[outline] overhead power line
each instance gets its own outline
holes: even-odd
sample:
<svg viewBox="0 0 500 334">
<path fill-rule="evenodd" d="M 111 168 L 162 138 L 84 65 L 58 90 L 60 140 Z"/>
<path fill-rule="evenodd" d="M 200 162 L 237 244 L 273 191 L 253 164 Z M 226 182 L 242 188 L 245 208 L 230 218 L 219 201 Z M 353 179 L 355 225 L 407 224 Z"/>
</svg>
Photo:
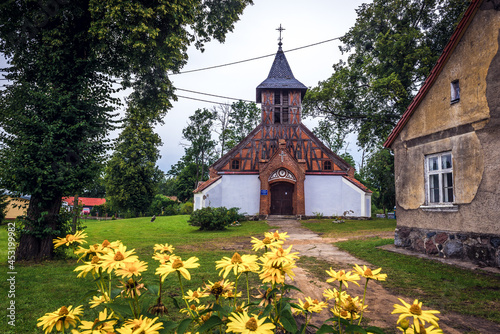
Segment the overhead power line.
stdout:
<svg viewBox="0 0 500 334">
<path fill-rule="evenodd" d="M 247 59 L 239 61 L 218 65 L 202 68 L 184 71 L 179 72 L 175 73 L 169 73 L 169 75 L 175 75 L 201 71 L 213 69 L 222 67 L 229 66 L 242 63 L 261 59 L 273 56 L 276 54 L 275 53 L 262 56 Z M 290 52 L 318 45 L 337 40 L 343 37 L 344 36 L 339 36 L 341 37 L 338 37 L 319 42 L 300 47 L 294 48 L 283 52 Z"/>
<path fill-rule="evenodd" d="M 226 103 L 224 103 L 212 101 L 201 99 L 190 97 L 185 96 L 177 95 L 177 97 L 182 98 L 189 99 L 197 101 L 205 102 L 213 104 L 217 104 L 222 105 L 231 106 L 230 104 Z"/>
<path fill-rule="evenodd" d="M 250 102 L 255 102 L 253 101 L 242 99 L 234 98 L 223 96 L 206 93 L 195 91 L 185 89 L 177 88 L 176 89 L 176 90 L 188 92 L 203 95 L 210 96 L 214 97 L 227 99 L 239 101 Z"/>
</svg>

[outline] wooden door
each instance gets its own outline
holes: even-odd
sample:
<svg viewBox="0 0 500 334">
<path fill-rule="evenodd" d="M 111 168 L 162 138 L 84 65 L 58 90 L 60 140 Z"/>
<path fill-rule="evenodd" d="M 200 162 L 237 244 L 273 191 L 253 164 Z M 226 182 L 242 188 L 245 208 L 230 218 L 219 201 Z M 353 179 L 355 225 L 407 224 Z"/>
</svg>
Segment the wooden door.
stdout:
<svg viewBox="0 0 500 334">
<path fill-rule="evenodd" d="M 271 205 L 270 214 L 281 215 L 293 215 L 293 197 L 294 185 L 290 183 L 286 182 L 278 182 L 271 185 Z"/>
</svg>

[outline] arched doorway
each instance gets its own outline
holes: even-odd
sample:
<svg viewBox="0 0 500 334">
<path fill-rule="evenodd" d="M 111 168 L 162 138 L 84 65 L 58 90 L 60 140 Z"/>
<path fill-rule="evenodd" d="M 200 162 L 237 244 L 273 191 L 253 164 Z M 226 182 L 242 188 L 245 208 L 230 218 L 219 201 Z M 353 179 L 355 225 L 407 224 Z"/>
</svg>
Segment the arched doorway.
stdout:
<svg viewBox="0 0 500 334">
<path fill-rule="evenodd" d="M 277 182 L 270 185 L 271 197 L 271 203 L 270 214 L 277 215 L 293 215 L 293 200 L 294 184 L 287 182 Z"/>
</svg>

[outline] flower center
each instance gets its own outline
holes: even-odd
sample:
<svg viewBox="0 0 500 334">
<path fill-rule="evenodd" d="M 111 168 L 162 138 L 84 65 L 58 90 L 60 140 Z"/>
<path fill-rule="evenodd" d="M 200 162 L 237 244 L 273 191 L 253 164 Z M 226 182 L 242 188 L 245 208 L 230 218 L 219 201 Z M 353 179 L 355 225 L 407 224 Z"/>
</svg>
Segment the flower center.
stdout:
<svg viewBox="0 0 500 334">
<path fill-rule="evenodd" d="M 199 298 L 199 295 L 197 291 L 194 291 L 192 295 L 194 298 Z"/>
<path fill-rule="evenodd" d="M 67 242 L 68 241 L 72 241 L 74 237 L 73 236 L 72 234 L 67 234 L 66 237 Z"/>
<path fill-rule="evenodd" d="M 231 259 L 231 263 L 234 264 L 241 264 L 243 262 L 241 257 L 237 252 L 235 253 L 234 254 Z"/>
<path fill-rule="evenodd" d="M 102 244 L 102 247 L 108 247 L 110 244 L 111 243 L 107 240 L 104 240 Z"/>
<path fill-rule="evenodd" d="M 277 251 L 277 255 L 281 257 L 284 256 L 284 252 L 283 248 L 279 248 Z"/>
<path fill-rule="evenodd" d="M 275 239 L 279 239 L 280 237 L 278 232 L 276 230 L 273 235 L 273 236 Z"/>
<path fill-rule="evenodd" d="M 215 282 L 217 283 L 214 283 L 211 289 L 211 293 L 216 296 L 218 296 L 223 293 L 223 288 L 219 282 Z"/>
<path fill-rule="evenodd" d="M 306 311 L 310 306 L 310 304 L 306 301 L 303 306 L 303 307 Z"/>
<path fill-rule="evenodd" d="M 64 306 L 63 305 L 59 311 L 59 316 L 65 316 L 69 314 L 69 313 L 68 309 Z"/>
<path fill-rule="evenodd" d="M 263 239 L 263 243 L 266 244 L 271 244 L 271 242 L 270 238 L 266 237 Z"/>
<path fill-rule="evenodd" d="M 190 306 L 191 311 L 192 310 L 196 310 L 196 306 L 193 304 L 191 305 Z"/>
<path fill-rule="evenodd" d="M 93 256 L 91 262 L 91 264 L 98 264 L 98 263 L 100 260 L 101 259 L 97 256 Z"/>
<path fill-rule="evenodd" d="M 121 261 L 125 259 L 125 258 L 122 253 L 118 251 L 115 255 L 114 258 L 115 261 Z"/>
<path fill-rule="evenodd" d="M 99 329 L 95 327 L 96 325 L 99 321 L 99 320 L 97 317 L 94 321 L 93 325 L 92 325 L 91 329 Z M 102 324 L 103 325 L 102 323 L 99 327 L 100 328 L 102 328 Z"/>
<path fill-rule="evenodd" d="M 368 268 L 364 271 L 364 275 L 367 276 L 373 276 L 372 272 L 370 268 Z"/>
<path fill-rule="evenodd" d="M 313 304 L 319 304 L 319 302 L 316 298 L 314 301 L 313 299 Z"/>
<path fill-rule="evenodd" d="M 251 331 L 256 331 L 258 327 L 258 325 L 257 320 L 253 317 L 246 322 L 245 328 L 250 330 Z"/>
<path fill-rule="evenodd" d="M 175 259 L 173 263 L 172 262 L 172 267 L 173 269 L 177 269 L 183 267 L 183 262 L 179 259 Z"/>
<path fill-rule="evenodd" d="M 417 304 L 413 304 L 410 308 L 410 310 L 409 308 L 410 313 L 417 315 L 421 315 L 422 313 L 420 306 Z"/>
</svg>

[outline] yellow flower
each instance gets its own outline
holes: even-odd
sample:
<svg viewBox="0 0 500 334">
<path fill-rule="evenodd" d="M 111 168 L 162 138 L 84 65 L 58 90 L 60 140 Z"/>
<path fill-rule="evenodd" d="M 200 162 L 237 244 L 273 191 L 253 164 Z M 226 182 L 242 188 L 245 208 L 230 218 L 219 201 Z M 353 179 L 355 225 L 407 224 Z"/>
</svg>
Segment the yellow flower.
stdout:
<svg viewBox="0 0 500 334">
<path fill-rule="evenodd" d="M 222 269 L 218 274 L 226 278 L 230 271 L 233 270 L 235 276 L 238 276 L 238 274 L 249 271 L 259 271 L 259 266 L 257 263 L 257 255 L 244 255 L 240 256 L 237 252 L 231 258 L 227 257 L 223 257 L 222 260 L 216 261 L 216 269 Z"/>
<path fill-rule="evenodd" d="M 227 325 L 227 331 L 235 333 L 254 334 L 272 334 L 275 327 L 273 323 L 267 322 L 265 317 L 258 320 L 257 316 L 253 315 L 250 317 L 247 312 L 243 311 L 242 313 L 232 313 L 229 317 L 229 321 Z"/>
<path fill-rule="evenodd" d="M 87 234 L 82 231 L 77 231 L 74 235 L 72 234 L 67 234 L 65 238 L 61 238 L 63 237 L 53 239 L 54 247 L 55 248 L 57 248 L 63 245 L 69 246 L 71 244 L 75 242 L 81 244 L 87 242 L 83 239 L 87 237 Z"/>
<path fill-rule="evenodd" d="M 288 232 L 279 233 L 277 229 L 275 232 L 268 232 L 264 233 L 264 236 L 267 237 L 273 241 L 277 241 L 280 240 L 284 241 L 289 237 L 287 233 Z"/>
<path fill-rule="evenodd" d="M 121 294 L 125 294 L 131 298 L 135 298 L 133 297 L 138 296 L 142 295 L 140 290 L 143 289 L 147 290 L 145 287 L 144 283 L 139 283 L 142 279 L 142 277 L 139 281 L 135 281 L 133 278 L 129 278 L 128 281 L 120 281 L 121 285 L 122 286 L 117 286 L 122 289 Z"/>
<path fill-rule="evenodd" d="M 327 300 L 335 299 L 337 302 L 339 299 L 343 299 L 347 297 L 347 292 L 345 291 L 339 292 L 335 287 L 333 290 L 329 289 L 324 290 L 323 295 Z"/>
<path fill-rule="evenodd" d="M 190 310 L 189 310 L 186 308 L 179 309 L 181 313 L 185 313 L 189 314 L 191 312 L 195 314 L 199 314 L 199 312 L 203 311 L 208 307 L 204 305 L 199 305 L 197 306 L 193 304 L 190 305 Z"/>
<path fill-rule="evenodd" d="M 313 300 L 311 297 L 305 297 L 305 301 L 304 304 L 300 298 L 299 297 L 298 302 L 299 306 L 304 310 L 304 311 L 303 311 L 299 309 L 295 309 L 295 313 L 302 313 L 306 312 L 311 313 L 319 313 L 325 308 L 329 305 L 325 302 L 321 302 L 316 299 Z"/>
<path fill-rule="evenodd" d="M 129 251 L 125 250 L 128 249 L 122 243 L 118 248 L 112 249 L 107 253 L 102 256 L 103 264 L 102 263 L 103 269 L 107 269 L 108 273 L 111 273 L 111 271 L 122 266 L 124 262 L 128 262 L 137 261 L 138 257 L 134 255 L 135 248 Z"/>
<path fill-rule="evenodd" d="M 91 301 L 88 303 L 91 305 L 90 308 L 94 308 L 104 303 L 105 304 L 109 302 L 111 300 L 105 291 L 104 294 L 99 296 L 93 296 Z"/>
<path fill-rule="evenodd" d="M 326 279 L 328 283 L 336 281 L 336 280 L 348 287 L 348 282 L 351 282 L 359 286 L 359 285 L 360 284 L 355 281 L 360 280 L 360 278 L 358 274 L 354 274 L 353 275 L 351 271 L 345 272 L 344 270 L 340 270 L 336 273 L 331 267 L 330 270 L 325 272 L 332 278 Z"/>
<path fill-rule="evenodd" d="M 73 305 L 66 308 L 67 307 L 63 306 L 54 312 L 48 313 L 38 319 L 37 327 L 42 327 L 46 334 L 52 331 L 55 325 L 56 331 L 62 331 L 64 327 L 64 329 L 68 329 L 70 325 L 76 328 L 76 324 L 79 319 L 78 315 L 79 316 L 83 314 L 83 306 L 79 306 L 73 309 Z"/>
<path fill-rule="evenodd" d="M 172 252 L 176 249 L 173 246 L 166 243 L 164 244 L 155 244 L 154 248 L 154 252 L 165 253 L 174 253 Z"/>
<path fill-rule="evenodd" d="M 336 301 L 335 307 L 331 310 L 335 316 L 339 316 L 345 319 L 352 320 L 359 319 L 360 315 L 368 306 L 366 305 L 363 306 L 361 302 L 359 301 L 359 297 L 352 298 L 351 296 L 347 295 L 346 298 L 340 299 L 337 303 Z"/>
<path fill-rule="evenodd" d="M 417 334 L 420 330 L 420 326 L 419 321 L 423 323 L 428 322 L 438 328 L 440 327 L 437 322 L 438 318 L 434 315 L 441 312 L 434 310 L 422 310 L 422 302 L 418 302 L 416 298 L 412 305 L 409 304 L 402 300 L 403 299 L 398 298 L 403 305 L 394 304 L 394 309 L 390 314 L 395 314 L 400 313 L 399 318 L 397 322 L 399 324 L 401 320 L 402 320 L 408 317 L 412 317 L 414 322 L 415 330 L 416 328 Z"/>
<path fill-rule="evenodd" d="M 155 323 L 158 319 L 158 317 L 152 319 L 145 317 L 141 315 L 139 319 L 128 319 L 125 323 L 121 328 L 117 329 L 118 333 L 123 334 L 159 334 L 159 329 L 163 329 L 163 323 L 159 322 Z"/>
<path fill-rule="evenodd" d="M 203 291 L 202 292 L 200 288 L 199 287 L 196 291 L 188 290 L 185 297 L 190 302 L 195 301 L 198 303 L 200 302 L 199 298 L 201 298 L 208 297 L 209 295 L 207 292 Z"/>
<path fill-rule="evenodd" d="M 212 283 L 211 281 L 207 281 L 210 283 L 205 283 L 204 290 L 206 293 L 214 295 L 217 300 L 220 296 L 222 296 L 226 298 L 230 297 L 234 297 L 234 294 L 232 292 L 234 289 L 234 283 L 229 281 L 223 280 Z M 238 293 L 239 296 L 242 293 Z"/>
<path fill-rule="evenodd" d="M 114 326 L 117 322 L 115 318 L 112 311 L 108 318 L 107 309 L 104 309 L 104 311 L 101 311 L 98 316 L 93 322 L 82 320 L 79 328 L 82 334 L 106 334 L 114 331 Z M 99 324 L 99 322 L 103 322 Z"/>
<path fill-rule="evenodd" d="M 185 261 L 184 261 L 179 257 L 174 260 L 174 261 L 162 264 L 156 269 L 156 274 L 161 276 L 162 281 L 171 273 L 175 271 L 179 272 L 185 279 L 190 280 L 191 276 L 187 269 L 190 269 L 199 267 L 201 265 L 196 261 L 200 260 L 196 257 L 192 257 Z"/>
<path fill-rule="evenodd" d="M 413 326 L 408 328 L 406 331 L 406 334 L 443 334 L 443 332 L 440 328 L 433 325 L 430 326 L 426 328 L 421 324 L 419 326 L 419 331 L 416 331 L 413 327 Z M 400 327 L 396 327 L 401 331 L 404 332 L 404 329 Z"/>
<path fill-rule="evenodd" d="M 87 260 L 91 260 L 93 256 L 97 256 L 102 257 L 100 256 L 107 253 L 112 249 L 105 247 L 104 247 L 100 244 L 93 244 L 95 245 L 90 245 L 89 248 L 84 248 L 80 246 L 79 247 L 78 249 L 73 252 L 77 255 L 82 254 L 78 260 L 79 262 L 83 257 Z"/>
<path fill-rule="evenodd" d="M 252 237 L 251 243 L 254 244 L 252 247 L 253 250 L 256 251 L 267 247 L 268 249 L 272 249 L 281 247 L 283 245 L 283 241 L 279 240 L 274 240 L 274 241 L 267 237 L 266 237 L 262 240 L 260 240 L 254 237 Z"/>
<path fill-rule="evenodd" d="M 275 284 L 279 284 L 284 283 L 285 279 L 285 275 L 288 275 L 292 280 L 295 275 L 292 270 L 292 269 L 296 268 L 295 264 L 291 263 L 280 265 L 264 265 L 261 272 L 259 276 L 263 283 L 269 282 Z"/>
<path fill-rule="evenodd" d="M 133 275 L 140 276 L 142 271 L 143 272 L 147 270 L 147 263 L 143 261 L 135 261 L 131 262 L 124 262 L 121 268 L 119 268 L 115 270 L 115 274 L 122 277 L 123 278 L 132 277 Z"/>
<path fill-rule="evenodd" d="M 368 269 L 364 264 L 363 268 L 359 267 L 356 263 L 354 268 L 353 266 L 353 268 L 357 274 L 368 279 L 372 279 L 380 281 L 385 281 L 387 276 L 387 274 L 380 274 L 381 268 L 372 271 L 369 267 Z"/>
<path fill-rule="evenodd" d="M 297 256 L 298 252 L 290 253 L 292 246 L 291 246 L 285 250 L 281 247 L 273 250 L 264 254 L 260 259 L 264 264 L 271 266 L 276 266 L 288 264 L 293 264 L 299 257 Z"/>
<path fill-rule="evenodd" d="M 152 257 L 154 259 L 160 262 L 160 264 L 164 264 L 172 261 L 179 257 L 173 254 L 161 253 L 154 253 Z"/>
<path fill-rule="evenodd" d="M 93 255 L 92 260 L 88 262 L 84 262 L 84 265 L 79 266 L 73 270 L 76 271 L 81 271 L 77 276 L 77 278 L 82 277 L 86 277 L 86 275 L 91 271 L 92 275 L 96 274 L 99 272 L 99 268 L 102 266 L 102 262 L 98 255 Z"/>
</svg>

